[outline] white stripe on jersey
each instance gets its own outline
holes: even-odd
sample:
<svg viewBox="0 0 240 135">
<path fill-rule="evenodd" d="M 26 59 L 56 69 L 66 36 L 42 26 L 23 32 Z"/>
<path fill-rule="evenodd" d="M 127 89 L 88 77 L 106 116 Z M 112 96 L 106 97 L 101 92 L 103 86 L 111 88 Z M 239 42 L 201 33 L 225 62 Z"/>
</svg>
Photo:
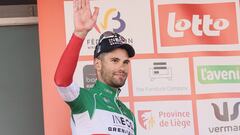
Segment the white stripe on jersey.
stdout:
<svg viewBox="0 0 240 135">
<path fill-rule="evenodd" d="M 57 89 L 59 93 L 63 99 L 64 101 L 69 102 L 73 101 L 74 100 L 78 97 L 80 92 L 78 91 L 80 91 L 80 87 L 78 87 L 76 83 L 74 83 L 74 82 L 69 85 L 70 86 L 65 87 L 61 87 L 57 86 Z"/>
</svg>

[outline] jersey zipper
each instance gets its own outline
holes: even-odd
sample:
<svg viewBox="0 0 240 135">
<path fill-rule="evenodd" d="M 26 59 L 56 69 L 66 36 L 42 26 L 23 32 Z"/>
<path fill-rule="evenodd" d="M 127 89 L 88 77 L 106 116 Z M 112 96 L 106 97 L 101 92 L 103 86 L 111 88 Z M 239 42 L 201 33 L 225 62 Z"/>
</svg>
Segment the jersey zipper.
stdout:
<svg viewBox="0 0 240 135">
<path fill-rule="evenodd" d="M 114 98 L 114 101 L 120 113 L 123 115 L 123 113 L 120 107 L 119 108 L 119 104 L 117 102 L 118 97 L 119 93 L 119 91 L 118 91 Z"/>
</svg>

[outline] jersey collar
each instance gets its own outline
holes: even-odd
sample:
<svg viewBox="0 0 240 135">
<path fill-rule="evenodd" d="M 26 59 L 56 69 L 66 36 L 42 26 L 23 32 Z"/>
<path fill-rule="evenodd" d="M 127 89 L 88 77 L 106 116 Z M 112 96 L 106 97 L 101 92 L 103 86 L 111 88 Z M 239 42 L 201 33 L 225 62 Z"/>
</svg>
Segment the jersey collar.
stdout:
<svg viewBox="0 0 240 135">
<path fill-rule="evenodd" d="M 95 86 L 94 87 L 98 89 L 96 89 L 98 94 L 103 94 L 104 96 L 111 97 L 111 98 L 118 97 L 120 90 L 116 88 L 112 88 L 112 87 L 98 80 L 97 79 Z"/>
</svg>

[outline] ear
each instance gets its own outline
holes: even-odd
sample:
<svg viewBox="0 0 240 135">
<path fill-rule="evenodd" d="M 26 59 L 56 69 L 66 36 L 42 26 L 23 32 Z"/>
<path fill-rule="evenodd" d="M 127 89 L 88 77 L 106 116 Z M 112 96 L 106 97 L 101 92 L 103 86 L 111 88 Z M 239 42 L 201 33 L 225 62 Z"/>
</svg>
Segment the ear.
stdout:
<svg viewBox="0 0 240 135">
<path fill-rule="evenodd" d="M 99 59 L 95 58 L 94 61 L 94 66 L 97 71 L 101 70 L 101 62 L 103 62 Z"/>
</svg>

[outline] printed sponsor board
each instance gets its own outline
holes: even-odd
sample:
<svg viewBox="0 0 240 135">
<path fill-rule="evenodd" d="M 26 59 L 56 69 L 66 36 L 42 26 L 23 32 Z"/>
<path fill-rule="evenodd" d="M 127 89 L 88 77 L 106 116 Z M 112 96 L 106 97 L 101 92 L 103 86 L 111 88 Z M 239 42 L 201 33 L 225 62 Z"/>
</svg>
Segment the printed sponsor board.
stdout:
<svg viewBox="0 0 240 135">
<path fill-rule="evenodd" d="M 137 121 L 137 125 L 138 134 L 141 135 L 159 135 L 159 133 L 163 133 L 171 135 L 181 135 L 194 134 L 193 117 L 192 112 L 191 101 L 157 101 L 155 102 L 141 102 L 135 103 L 135 108 L 136 114 L 135 114 Z"/>
<path fill-rule="evenodd" d="M 240 36 L 238 31 L 239 27 L 239 1 L 236 0 L 232 1 L 210 1 L 206 2 L 200 1 L 192 1 L 188 0 L 183 2 L 179 1 L 173 1 L 169 2 L 158 0 L 154 0 L 154 10 L 156 29 L 156 34 L 158 50 L 159 53 L 172 52 L 178 52 L 201 51 L 209 51 L 236 50 L 240 50 L 239 39 Z M 226 9 L 229 12 L 225 12 Z"/>
<path fill-rule="evenodd" d="M 93 30 L 89 32 L 89 33 L 85 39 L 83 47 L 80 54 L 83 55 L 92 55 L 95 47 L 98 42 L 98 39 L 101 33 L 108 30 L 113 31 L 119 33 L 124 36 L 129 44 L 133 45 L 137 53 L 154 53 L 153 46 L 152 33 L 151 22 L 150 3 L 146 0 L 130 0 L 132 1 L 126 0 L 120 0 L 122 1 L 115 0 L 111 0 L 106 3 L 101 1 L 90 1 L 91 6 L 92 10 L 94 6 L 100 7 L 100 11 L 96 25 Z M 64 4 L 65 22 L 66 40 L 68 44 L 68 40 L 69 41 L 73 31 L 74 31 L 72 10 L 72 1 L 65 1 Z M 144 10 L 150 12 L 141 12 Z M 138 3 L 136 7 L 135 3 Z M 134 5 L 134 11 L 133 7 Z M 141 30 L 141 32 L 138 31 Z"/>
<path fill-rule="evenodd" d="M 132 108 L 134 107 L 135 115 L 137 119 L 138 134 L 147 135 L 171 134 L 172 135 L 192 135 L 196 134 L 203 135 L 239 135 L 239 98 L 234 98 L 230 96 L 239 97 L 239 56 L 228 56 L 231 55 L 238 55 L 240 35 L 240 31 L 239 0 L 148 0 L 120 0 L 113 0 L 106 2 L 98 0 L 90 0 L 92 7 L 99 6 L 100 10 L 97 25 L 89 34 L 85 40 L 81 52 L 81 56 L 93 54 L 93 50 L 98 41 L 99 34 L 106 30 L 115 30 L 121 34 L 128 37 L 128 43 L 132 44 L 136 50 L 137 54 L 144 53 L 154 54 L 153 41 L 156 45 L 158 53 L 172 53 L 161 56 L 171 56 L 171 59 L 160 58 L 153 59 L 148 55 L 144 55 L 132 61 L 133 96 L 149 96 L 147 97 L 130 97 L 124 98 L 125 103 Z M 47 2 L 51 8 L 57 11 L 57 17 L 55 12 L 46 12 L 46 6 L 44 1 L 39 1 L 40 12 L 41 40 L 41 58 L 44 62 L 42 68 L 43 84 L 44 88 L 43 93 L 44 104 L 44 116 L 46 134 L 70 134 L 69 123 L 69 111 L 64 103 L 59 101 L 59 95 L 54 91 L 55 85 L 53 80 L 49 79 L 49 75 L 54 74 L 52 69 L 57 65 L 57 59 L 62 51 L 63 47 L 59 50 L 59 44 L 63 46 L 61 40 L 64 39 L 63 34 L 56 30 L 52 31 L 56 36 L 49 35 L 48 29 L 52 29 L 49 24 L 57 24 L 52 27 L 59 30 L 65 27 L 61 23 L 63 16 L 58 14 L 63 13 L 61 5 L 50 1 Z M 92 61 L 86 61 L 85 56 L 79 64 L 74 75 L 74 79 L 79 86 L 89 87 L 93 85 L 95 80 L 95 74 L 92 74 Z M 72 13 L 72 1 L 64 1 L 66 43 L 70 38 L 73 30 Z M 159 11 L 164 10 L 164 6 L 175 7 L 175 6 L 184 7 L 183 11 L 190 11 L 189 16 L 184 14 L 179 14 L 179 10 L 171 12 L 165 15 L 165 19 L 169 22 L 164 32 L 160 32 L 164 27 L 160 26 L 163 18 L 158 16 L 165 13 Z M 193 58 L 194 73 L 194 84 L 197 95 L 191 95 L 189 73 L 189 65 L 188 58 L 177 58 L 182 56 L 186 57 Z M 192 112 L 192 106 L 197 101 L 197 112 L 198 126 L 193 130 Z M 205 53 L 210 56 L 203 57 L 204 53 L 189 53 L 182 54 L 177 52 L 191 52 L 193 51 L 231 51 L 227 53 Z M 185 97 L 192 98 L 192 101 L 178 101 L 168 95 L 189 95 Z M 128 91 L 128 80 L 123 88 L 120 96 L 129 96 Z M 165 40 L 164 35 L 174 39 L 180 38 L 185 40 L 176 40 L 176 43 L 171 40 Z M 219 7 L 219 5 L 223 5 L 222 11 L 228 13 L 219 13 L 215 14 Z M 226 39 L 217 37 L 229 36 L 225 32 L 230 32 L 231 37 Z M 201 12 L 198 7 L 203 7 L 205 11 Z M 182 114 L 181 117 L 174 116 L 174 114 Z M 228 31 L 234 27 L 233 24 L 237 27 L 232 31 Z M 196 11 L 192 11 L 190 6 L 193 6 Z M 60 118 L 60 123 L 53 123 Z M 221 57 L 213 56 L 217 54 L 223 55 Z M 48 46 L 54 46 L 52 51 Z M 151 18 L 155 26 L 151 24 Z M 191 38 L 188 42 L 189 33 Z M 215 97 L 217 99 L 206 99 Z M 61 113 L 56 114 L 60 109 Z M 203 100 L 195 98 L 205 98 Z M 168 8 L 175 10 L 176 8 Z M 156 37 L 156 41 L 152 40 Z"/>
<path fill-rule="evenodd" d="M 198 57 L 194 58 L 194 69 L 196 92 L 199 93 L 215 93 L 234 92 L 239 92 L 240 82 L 240 67 L 239 60 L 240 62 L 240 57 L 238 56 L 218 57 L 215 56 L 211 57 Z"/>
<path fill-rule="evenodd" d="M 190 87 L 189 70 L 189 66 L 188 59 L 182 58 L 178 58 L 176 59 L 152 59 L 136 60 L 132 60 L 132 73 L 133 87 L 134 95 L 137 96 L 163 95 L 179 95 L 190 94 L 191 92 Z M 141 77 L 138 76 L 141 75 Z"/>
<path fill-rule="evenodd" d="M 238 98 L 226 99 L 222 98 L 220 99 L 214 99 L 202 100 L 197 102 L 198 109 L 198 113 L 199 129 L 200 135 L 238 135 L 240 131 L 240 122 L 239 124 L 240 118 L 239 113 L 240 99 Z"/>
</svg>

